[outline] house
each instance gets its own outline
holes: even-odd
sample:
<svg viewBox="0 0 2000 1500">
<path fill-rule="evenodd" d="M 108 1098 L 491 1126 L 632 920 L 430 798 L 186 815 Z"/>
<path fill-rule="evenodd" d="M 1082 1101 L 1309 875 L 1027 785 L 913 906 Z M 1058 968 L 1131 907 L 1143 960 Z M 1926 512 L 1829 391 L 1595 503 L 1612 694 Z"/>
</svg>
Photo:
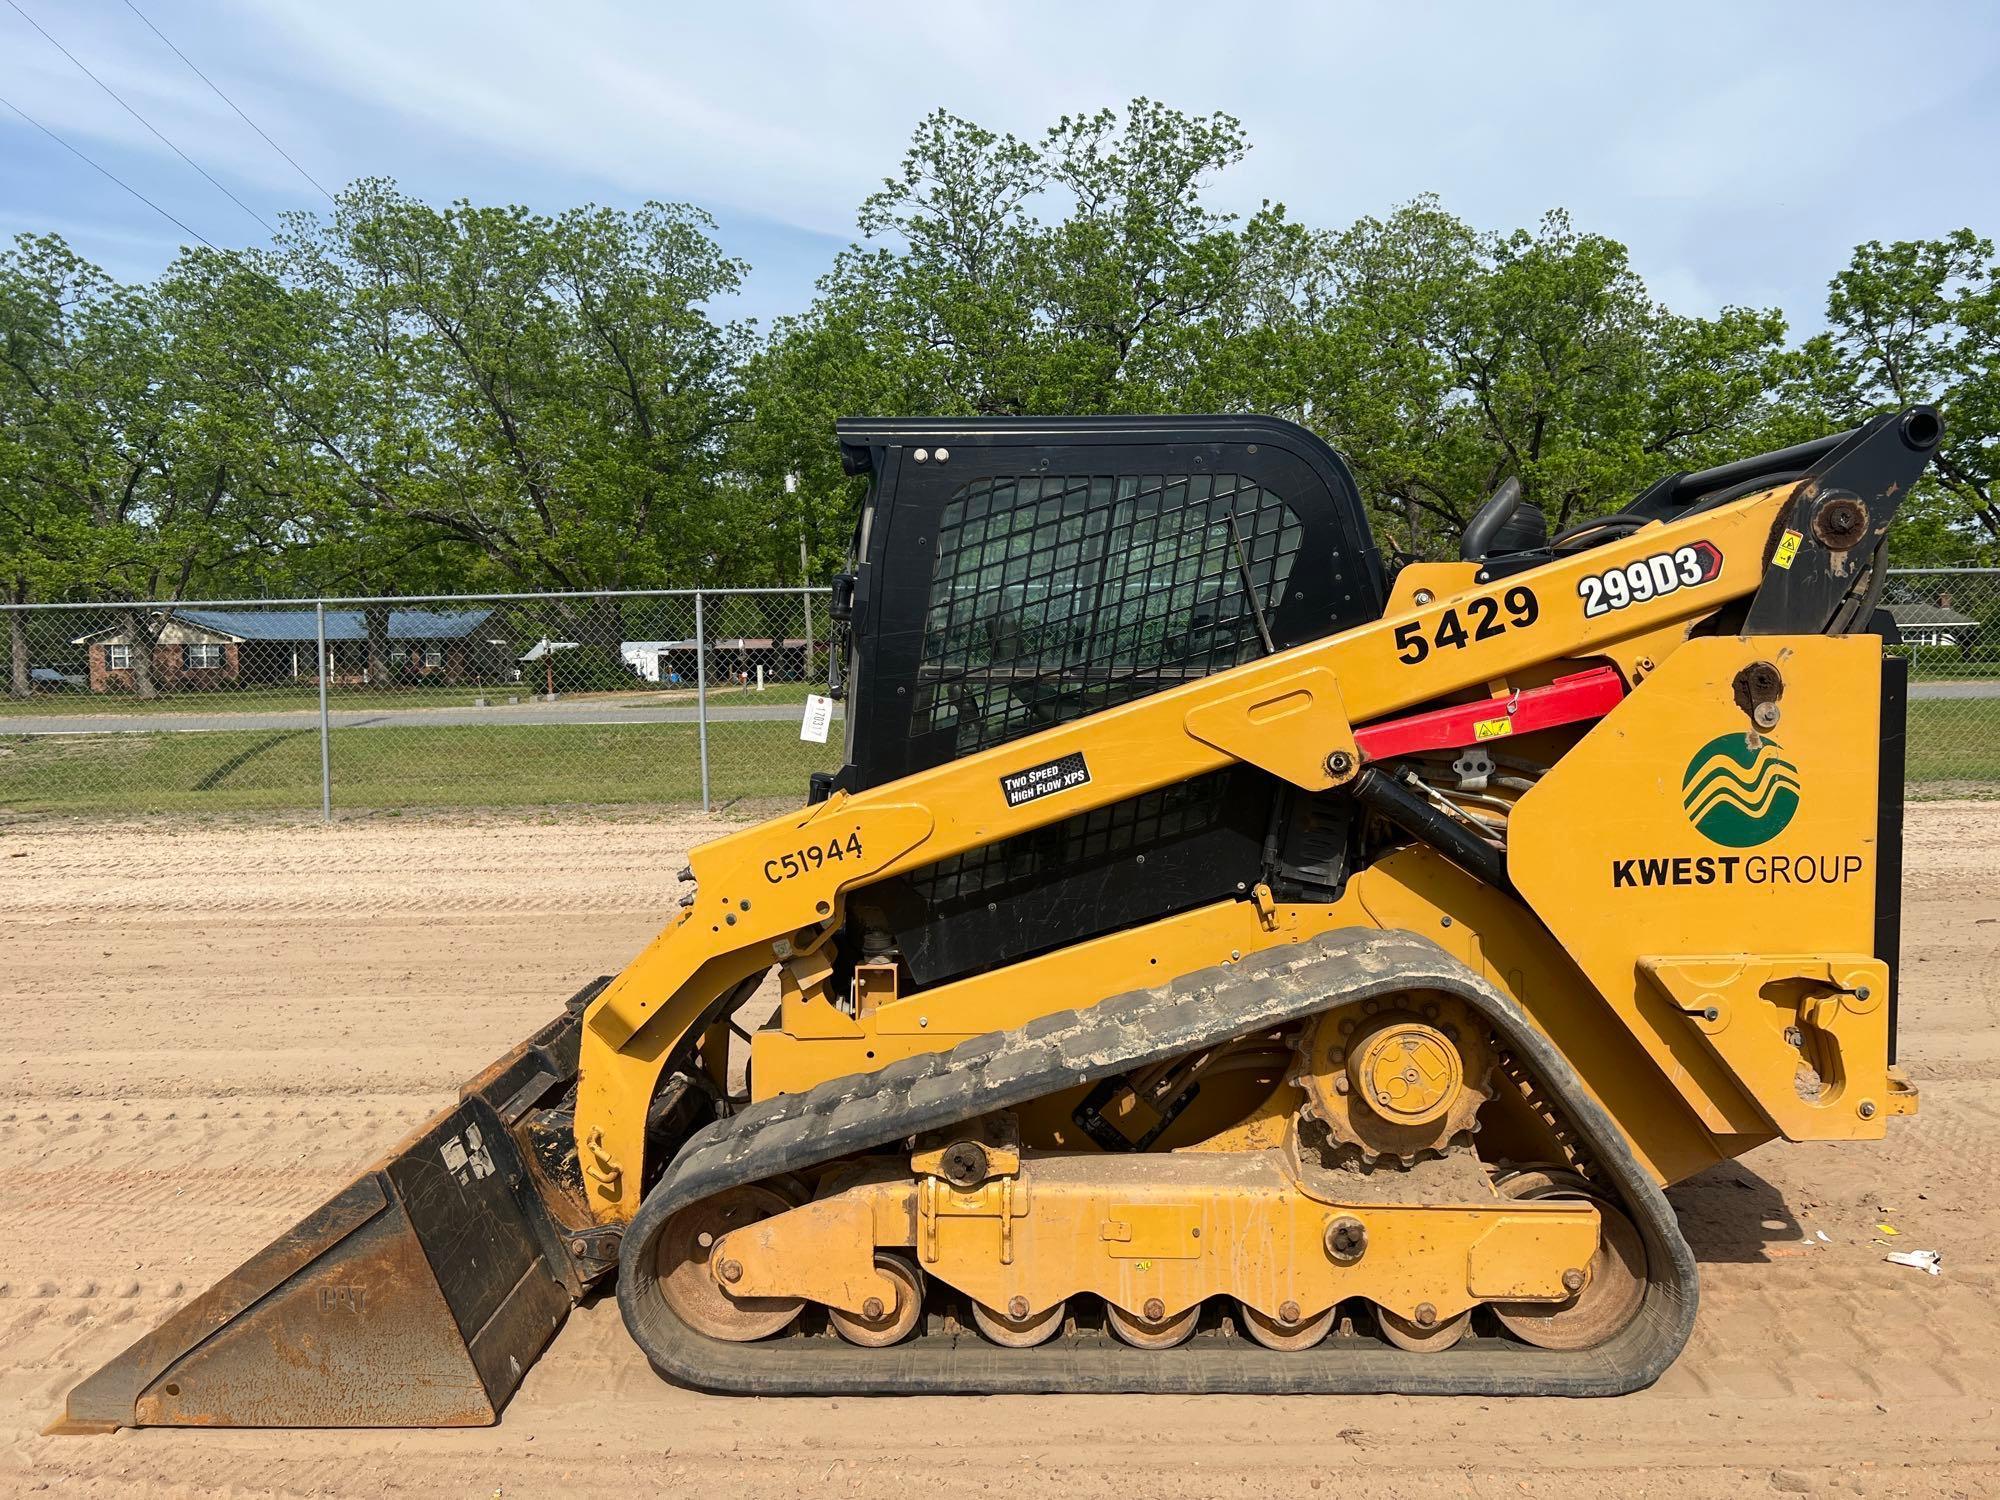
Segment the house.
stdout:
<svg viewBox="0 0 2000 1500">
<path fill-rule="evenodd" d="M 148 627 L 156 635 L 151 654 L 153 686 L 162 690 L 191 690 L 316 680 L 318 625 L 316 611 L 295 609 L 241 610 L 174 609 L 149 611 Z M 456 683 L 495 679 L 507 642 L 481 637 L 494 609 L 448 610 L 390 609 L 386 627 L 391 682 Z M 324 617 L 329 664 L 328 685 L 368 685 L 368 624 L 363 609 L 328 609 Z M 72 644 L 87 647 L 89 686 L 95 692 L 133 691 L 136 687 L 134 652 L 140 649 L 127 627 L 119 624 L 76 638 Z"/>
<path fill-rule="evenodd" d="M 760 665 L 772 680 L 800 679 L 807 671 L 804 639 L 720 637 L 708 640 L 706 670 L 711 682 L 751 678 Z M 692 638 L 669 640 L 623 641 L 620 654 L 638 675 L 650 682 L 691 684 L 696 681 L 696 641 Z"/>
<path fill-rule="evenodd" d="M 1899 628 L 1902 644 L 1910 646 L 1966 646 L 1971 644 L 1981 628 L 1978 621 L 1951 608 L 1948 599 L 1938 604 L 1922 603 L 1893 603 L 1883 606 Z"/>
<path fill-rule="evenodd" d="M 695 640 L 689 638 L 672 640 L 627 641 L 621 642 L 621 657 L 644 681 L 674 686 L 694 681 L 694 662 Z"/>
</svg>

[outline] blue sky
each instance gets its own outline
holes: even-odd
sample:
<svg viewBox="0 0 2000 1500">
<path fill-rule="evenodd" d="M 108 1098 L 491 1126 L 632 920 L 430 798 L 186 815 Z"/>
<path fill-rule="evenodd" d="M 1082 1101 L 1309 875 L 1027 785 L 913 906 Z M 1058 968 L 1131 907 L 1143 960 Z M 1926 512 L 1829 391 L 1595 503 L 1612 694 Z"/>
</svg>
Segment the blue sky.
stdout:
<svg viewBox="0 0 2000 1500">
<path fill-rule="evenodd" d="M 1931 236 L 1961 225 L 2000 233 L 2000 9 L 1977 5 L 1477 5 L 900 3 L 672 5 L 344 0 L 133 0 L 146 15 L 323 184 L 380 174 L 435 202 L 461 197 L 555 210 L 582 202 L 692 201 L 708 209 L 753 275 L 733 314 L 763 319 L 804 305 L 867 194 L 897 162 L 915 120 L 940 105 L 995 128 L 1032 136 L 1060 115 L 1148 95 L 1190 111 L 1225 110 L 1244 120 L 1256 149 L 1212 189 L 1213 202 L 1245 212 L 1270 197 L 1309 224 L 1336 227 L 1429 190 L 1482 228 L 1530 224 L 1551 205 L 1628 243 L 1655 296 L 1688 313 L 1734 304 L 1777 305 L 1804 327 L 1818 322 L 1826 281 L 1858 240 Z M 10 7 L 16 3 L 263 218 L 325 202 L 169 52 L 122 0 L 0 0 L 0 93 L 220 245 L 259 243 L 265 231 L 108 98 Z M 0 107 L 0 235 L 53 229 L 118 276 L 143 278 L 166 264 L 184 235 Z"/>
</svg>

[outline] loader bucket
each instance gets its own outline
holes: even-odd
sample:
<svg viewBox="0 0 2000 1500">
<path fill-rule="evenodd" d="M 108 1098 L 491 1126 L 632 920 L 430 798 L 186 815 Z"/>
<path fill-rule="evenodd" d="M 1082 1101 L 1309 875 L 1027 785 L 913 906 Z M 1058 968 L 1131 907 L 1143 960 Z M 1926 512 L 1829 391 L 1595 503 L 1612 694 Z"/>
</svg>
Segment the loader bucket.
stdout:
<svg viewBox="0 0 2000 1500">
<path fill-rule="evenodd" d="M 103 1432 L 126 1426 L 458 1426 L 491 1424 L 561 1324 L 582 1288 L 536 1168 L 510 1128 L 575 1079 L 580 1008 L 594 984 L 558 1019 L 466 1085 L 459 1101 L 271 1244 L 74 1388 L 51 1432 Z"/>
</svg>

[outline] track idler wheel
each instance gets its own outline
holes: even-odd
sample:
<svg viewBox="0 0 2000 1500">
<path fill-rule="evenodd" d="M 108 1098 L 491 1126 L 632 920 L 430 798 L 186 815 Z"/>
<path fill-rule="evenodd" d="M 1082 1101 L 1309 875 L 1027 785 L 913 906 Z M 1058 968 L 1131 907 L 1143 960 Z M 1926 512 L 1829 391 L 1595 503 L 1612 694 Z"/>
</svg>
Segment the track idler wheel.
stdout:
<svg viewBox="0 0 2000 1500">
<path fill-rule="evenodd" d="M 1106 1302 L 1107 1322 L 1115 1335 L 1124 1342 L 1138 1348 L 1153 1350 L 1170 1349 L 1187 1340 L 1195 1331 L 1201 1309 L 1199 1302 L 1173 1317 L 1167 1317 L 1154 1299 L 1145 1311 L 1153 1316 L 1131 1314 L 1114 1304 Z"/>
<path fill-rule="evenodd" d="M 781 1193 L 760 1185 L 734 1187 L 691 1204 L 674 1215 L 660 1231 L 654 1247 L 654 1273 L 666 1302 L 688 1326 L 709 1337 L 732 1342 L 749 1342 L 779 1333 L 793 1323 L 805 1305 L 802 1298 L 734 1297 L 727 1292 L 730 1264 L 712 1265 L 712 1249 L 727 1233 L 787 1211 L 794 1206 Z"/>
<path fill-rule="evenodd" d="M 1318 1315 L 1308 1318 L 1300 1316 L 1296 1304 L 1288 1303 L 1281 1305 L 1279 1318 L 1271 1318 L 1246 1303 L 1238 1303 L 1238 1311 L 1249 1337 L 1267 1349 L 1289 1352 L 1308 1349 L 1318 1344 L 1332 1328 L 1338 1307 L 1330 1307 Z M 1288 1311 L 1293 1315 L 1288 1318 L 1282 1315 Z"/>
<path fill-rule="evenodd" d="M 973 1320 L 980 1333 L 991 1342 L 1002 1347 L 1021 1349 L 1034 1347 L 1056 1336 L 1062 1329 L 1067 1303 L 1059 1302 L 1040 1313 L 1030 1313 L 1022 1306 L 1022 1317 L 1016 1318 L 1002 1313 L 975 1301 L 972 1305 Z"/>
<path fill-rule="evenodd" d="M 1591 1348 L 1608 1340 L 1630 1322 L 1645 1298 L 1646 1258 L 1643 1240 L 1625 1213 L 1585 1179 L 1571 1172 L 1540 1168 L 1520 1170 L 1501 1178 L 1496 1185 L 1503 1195 L 1512 1199 L 1577 1198 L 1589 1200 L 1599 1211 L 1601 1223 L 1599 1246 L 1587 1269 L 1584 1284 L 1569 1300 L 1561 1303 L 1496 1303 L 1493 1308 L 1503 1327 L 1526 1342 L 1548 1350 L 1572 1352 Z"/>
<path fill-rule="evenodd" d="M 903 1257 L 879 1251 L 874 1256 L 874 1269 L 896 1284 L 897 1292 L 894 1307 L 883 1307 L 878 1299 L 872 1297 L 859 1315 L 836 1308 L 828 1308 L 829 1320 L 836 1332 L 850 1343 L 869 1348 L 883 1348 L 899 1343 L 915 1330 L 922 1316 L 924 1281 L 918 1268 Z"/>
<path fill-rule="evenodd" d="M 1408 1319 L 1379 1306 L 1376 1310 L 1381 1332 L 1391 1344 L 1406 1351 L 1421 1353 L 1441 1352 L 1455 1346 L 1470 1331 L 1472 1319 L 1470 1308 L 1451 1318 L 1423 1320 L 1424 1308 L 1418 1308 L 1418 1319 Z"/>
</svg>

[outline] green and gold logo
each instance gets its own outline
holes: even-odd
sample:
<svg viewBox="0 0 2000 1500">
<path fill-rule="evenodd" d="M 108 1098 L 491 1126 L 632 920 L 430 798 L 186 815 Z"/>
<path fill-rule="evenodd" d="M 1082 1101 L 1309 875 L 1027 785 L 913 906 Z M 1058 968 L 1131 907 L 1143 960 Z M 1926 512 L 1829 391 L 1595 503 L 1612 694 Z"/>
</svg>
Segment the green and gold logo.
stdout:
<svg viewBox="0 0 2000 1500">
<path fill-rule="evenodd" d="M 1694 755 L 1683 778 L 1684 807 L 1695 828 L 1712 842 L 1731 848 L 1750 848 L 1767 842 L 1787 828 L 1799 805 L 1801 787 L 1797 767 L 1781 755 L 1779 746 L 1770 738 L 1753 739 L 1746 733 L 1728 733 L 1711 740 Z"/>
</svg>

